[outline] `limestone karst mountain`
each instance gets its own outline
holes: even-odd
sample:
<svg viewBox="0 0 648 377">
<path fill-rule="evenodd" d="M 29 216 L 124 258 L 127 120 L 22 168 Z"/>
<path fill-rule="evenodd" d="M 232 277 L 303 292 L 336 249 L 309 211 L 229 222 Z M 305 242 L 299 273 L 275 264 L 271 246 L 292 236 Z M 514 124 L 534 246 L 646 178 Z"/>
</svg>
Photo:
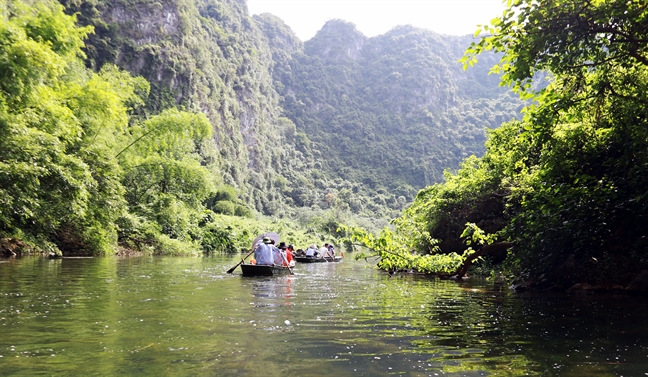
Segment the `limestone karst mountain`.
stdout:
<svg viewBox="0 0 648 377">
<path fill-rule="evenodd" d="M 250 17 L 244 1 L 231 0 L 93 1 L 62 0 L 69 13 L 78 12 L 79 23 L 92 25 L 96 28 L 86 45 L 87 65 L 96 69 L 110 61 L 134 74 L 144 76 L 152 85 L 146 112 L 155 113 L 172 106 L 205 113 L 213 125 L 217 161 L 224 183 L 233 186 L 250 206 L 265 214 L 278 214 L 290 207 L 338 207 L 368 216 L 391 217 L 411 200 L 419 189 L 442 179 L 444 169 L 454 169 L 463 157 L 482 153 L 486 128 L 493 128 L 515 116 L 521 104 L 504 88 L 498 88 L 498 78 L 486 75 L 491 62 L 485 61 L 479 68 L 464 71 L 458 61 L 471 38 L 445 36 L 409 26 L 398 27 L 383 35 L 369 38 L 358 32 L 353 24 L 340 20 L 331 20 L 309 41 L 301 42 L 283 21 L 269 14 Z"/>
</svg>

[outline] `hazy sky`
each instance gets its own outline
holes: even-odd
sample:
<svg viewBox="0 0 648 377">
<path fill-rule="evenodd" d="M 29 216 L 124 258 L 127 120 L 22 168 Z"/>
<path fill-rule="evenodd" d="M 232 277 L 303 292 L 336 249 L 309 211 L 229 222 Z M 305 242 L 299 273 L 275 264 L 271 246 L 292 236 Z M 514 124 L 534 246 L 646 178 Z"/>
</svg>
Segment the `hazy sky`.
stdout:
<svg viewBox="0 0 648 377">
<path fill-rule="evenodd" d="M 504 8 L 501 0 L 247 0 L 250 14 L 271 13 L 282 19 L 297 35 L 303 41 L 312 38 L 329 19 L 340 19 L 354 23 L 359 31 L 368 37 L 383 34 L 398 25 L 409 24 L 431 30 L 441 34 L 459 35 L 474 34 L 477 24 L 489 24 L 491 19 L 501 14 Z"/>
</svg>

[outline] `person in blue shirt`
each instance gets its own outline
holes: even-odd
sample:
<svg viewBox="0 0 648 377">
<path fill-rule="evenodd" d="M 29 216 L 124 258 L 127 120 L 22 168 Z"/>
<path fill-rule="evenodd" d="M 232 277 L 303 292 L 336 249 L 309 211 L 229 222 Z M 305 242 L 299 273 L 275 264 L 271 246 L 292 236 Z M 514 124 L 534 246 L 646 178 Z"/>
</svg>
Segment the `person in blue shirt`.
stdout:
<svg viewBox="0 0 648 377">
<path fill-rule="evenodd" d="M 333 259 L 335 256 L 335 250 L 333 245 L 331 244 L 327 244 L 328 252 L 328 253 Z"/>
<path fill-rule="evenodd" d="M 254 251 L 254 257 L 257 265 L 272 265 L 274 262 L 273 247 L 271 239 L 267 237 L 263 238 L 263 243 L 259 244 Z"/>
</svg>

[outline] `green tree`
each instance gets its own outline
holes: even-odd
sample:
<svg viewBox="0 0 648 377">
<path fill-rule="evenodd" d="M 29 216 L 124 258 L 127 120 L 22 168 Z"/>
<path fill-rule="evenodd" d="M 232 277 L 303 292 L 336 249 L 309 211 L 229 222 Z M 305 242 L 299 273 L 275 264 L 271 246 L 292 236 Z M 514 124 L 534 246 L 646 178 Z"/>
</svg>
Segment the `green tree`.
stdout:
<svg viewBox="0 0 648 377">
<path fill-rule="evenodd" d="M 481 31 L 489 33 L 467 49 L 463 62 L 472 65 L 477 61 L 477 55 L 489 50 L 503 53 L 500 63 L 491 68 L 493 72 L 503 73 L 502 83 L 527 91 L 538 72 L 548 71 L 571 84 L 573 89 L 586 86 L 588 74 L 595 72 L 613 72 L 620 68 L 630 69 L 637 66 L 648 65 L 648 52 L 645 47 L 648 36 L 648 10 L 642 0 L 611 0 L 579 2 L 564 0 L 554 1 L 508 0 L 509 7 L 502 16 L 492 20 L 490 26 L 483 26 Z M 607 90 L 622 90 L 615 86 Z M 598 95 L 606 95 L 605 90 Z"/>
<path fill-rule="evenodd" d="M 510 271 L 538 286 L 567 286 L 581 282 L 608 286 L 630 283 L 627 279 L 648 266 L 646 251 L 648 233 L 641 224 L 646 223 L 648 172 L 648 114 L 646 110 L 648 82 L 648 65 L 646 59 L 647 10 L 643 2 L 614 0 L 585 2 L 561 1 L 541 2 L 520 0 L 508 2 L 511 7 L 484 29 L 488 34 L 466 51 L 464 63 L 471 66 L 479 53 L 490 50 L 502 53 L 501 61 L 491 71 L 503 74 L 502 82 L 535 102 L 524 110 L 524 120 L 509 123 L 489 133 L 484 157 L 468 157 L 456 174 L 446 173 L 446 181 L 421 191 L 414 202 L 395 223 L 397 228 L 396 238 L 407 239 L 419 253 L 427 253 L 437 237 L 442 254 L 463 247 L 462 239 L 467 237 L 475 251 L 467 254 L 457 274 L 462 275 L 472 261 L 513 246 L 506 261 Z M 538 80 L 547 78 L 547 83 L 538 86 Z"/>
<path fill-rule="evenodd" d="M 198 151 L 198 146 L 211 136 L 211 126 L 204 114 L 194 114 L 173 109 L 167 109 L 160 114 L 129 128 L 130 137 L 124 141 L 121 150 L 116 154 L 124 170 L 123 183 L 126 191 L 125 196 L 132 213 L 160 226 L 161 232 L 172 238 L 191 242 L 199 237 L 197 228 L 204 201 L 212 191 L 213 184 L 216 178 L 206 167 L 201 165 L 201 157 Z M 130 229 L 129 234 L 136 231 Z"/>
<path fill-rule="evenodd" d="M 59 3 L 46 1 L 29 6 L 19 1 L 3 3 L 0 31 L 0 191 L 0 232 L 3 236 L 25 238 L 53 252 L 59 252 L 58 247 L 74 246 L 87 252 L 106 252 L 114 246 L 115 232 L 112 221 L 123 209 L 118 167 L 110 155 L 114 135 L 128 123 L 119 88 L 111 87 L 101 76 L 85 70 L 81 62 L 83 41 L 92 28 L 75 26 L 75 17 L 65 15 Z M 104 211 L 107 205 L 112 211 Z"/>
<path fill-rule="evenodd" d="M 202 203 L 218 179 L 205 158 L 212 127 L 205 115 L 169 109 L 145 121 L 133 116 L 144 103 L 149 90 L 149 84 L 142 78 L 135 78 L 111 65 L 104 65 L 98 74 L 86 69 L 82 61 L 83 40 L 93 28 L 75 26 L 75 16 L 65 15 L 60 3 L 44 1 L 29 7 L 18 0 L 4 4 L 0 29 L 0 198 L 0 239 L 11 237 L 27 240 L 43 250 L 52 252 L 111 253 L 116 250 L 118 235 L 130 242 L 134 236 L 145 247 L 177 253 L 190 248 L 202 235 L 199 225 Z"/>
<path fill-rule="evenodd" d="M 534 104 L 526 108 L 523 121 L 511 123 L 490 133 L 485 156 L 462 167 L 458 174 L 448 176 L 444 184 L 425 191 L 399 222 L 407 228 L 422 229 L 432 235 L 442 229 L 452 229 L 451 221 L 505 222 L 492 230 L 515 245 L 509 261 L 515 273 L 539 285 L 559 284 L 565 287 L 577 282 L 597 284 L 629 283 L 624 277 L 646 267 L 646 230 L 639 225 L 646 221 L 644 209 L 648 204 L 644 187 L 648 184 L 647 155 L 648 118 L 645 109 L 648 72 L 645 39 L 648 12 L 642 2 L 602 1 L 579 3 L 568 1 L 537 2 L 514 1 L 502 16 L 483 29 L 489 33 L 467 50 L 463 63 L 470 65 L 476 61 L 476 55 L 490 49 L 502 53 L 501 61 L 491 71 L 503 74 L 502 84 L 511 86 L 523 96 L 534 100 Z M 493 197 L 504 200 L 498 211 L 490 212 L 482 205 Z M 548 78 L 548 85 L 536 86 L 540 78 Z M 460 239 L 456 233 L 447 238 Z"/>
</svg>

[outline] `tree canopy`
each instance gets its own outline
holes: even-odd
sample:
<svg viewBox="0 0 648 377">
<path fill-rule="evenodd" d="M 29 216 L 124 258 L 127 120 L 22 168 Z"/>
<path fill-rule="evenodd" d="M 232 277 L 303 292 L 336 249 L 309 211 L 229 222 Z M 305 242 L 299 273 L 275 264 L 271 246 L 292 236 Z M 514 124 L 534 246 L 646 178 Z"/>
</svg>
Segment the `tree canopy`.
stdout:
<svg viewBox="0 0 648 377">
<path fill-rule="evenodd" d="M 630 68 L 638 64 L 648 66 L 648 9 L 645 3 L 639 0 L 619 1 L 554 1 L 508 0 L 509 8 L 503 14 L 477 32 L 490 33 L 466 51 L 465 63 L 476 63 L 476 55 L 488 50 L 492 50 L 504 53 L 500 63 L 493 68 L 493 72 L 504 72 L 502 83 L 521 87 L 530 84 L 536 72 L 549 71 L 560 77 L 570 76 L 577 81 L 583 80 L 586 73 L 611 71 L 618 67 Z"/>
<path fill-rule="evenodd" d="M 84 67 L 83 41 L 93 28 L 76 26 L 76 17 L 65 14 L 61 5 L 53 1 L 42 1 L 31 7 L 20 1 L 3 3 L 0 31 L 0 242 L 11 237 L 27 241 L 35 249 L 57 254 L 62 251 L 91 254 L 115 253 L 118 244 L 137 250 L 145 248 L 154 252 L 183 252 L 215 248 L 204 234 L 219 230 L 203 220 L 204 202 L 213 191 L 220 178 L 210 159 L 212 126 L 205 116 L 171 108 L 144 119 L 135 113 L 145 104 L 149 91 L 149 83 L 109 64 L 94 72 Z"/>
<path fill-rule="evenodd" d="M 648 204 L 648 115 L 646 109 L 648 77 L 646 25 L 648 8 L 643 1 L 577 1 L 509 1 L 509 9 L 480 30 L 484 35 L 466 51 L 463 61 L 466 66 L 473 65 L 481 52 L 493 50 L 503 55 L 491 71 L 503 74 L 501 84 L 510 86 L 534 102 L 525 108 L 523 120 L 508 123 L 490 132 L 483 158 L 468 158 L 456 174 L 447 173 L 445 182 L 422 190 L 413 204 L 396 222 L 399 236 L 414 237 L 419 252 L 430 253 L 430 240 L 436 240 L 443 253 L 472 249 L 477 252 L 488 244 L 505 243 L 510 249 L 504 265 L 518 278 L 540 287 L 566 287 L 577 282 L 609 287 L 625 284 L 648 265 L 646 256 L 647 236 L 645 227 Z M 469 238 L 479 229 L 484 244 L 468 246 L 461 241 Z"/>
</svg>

